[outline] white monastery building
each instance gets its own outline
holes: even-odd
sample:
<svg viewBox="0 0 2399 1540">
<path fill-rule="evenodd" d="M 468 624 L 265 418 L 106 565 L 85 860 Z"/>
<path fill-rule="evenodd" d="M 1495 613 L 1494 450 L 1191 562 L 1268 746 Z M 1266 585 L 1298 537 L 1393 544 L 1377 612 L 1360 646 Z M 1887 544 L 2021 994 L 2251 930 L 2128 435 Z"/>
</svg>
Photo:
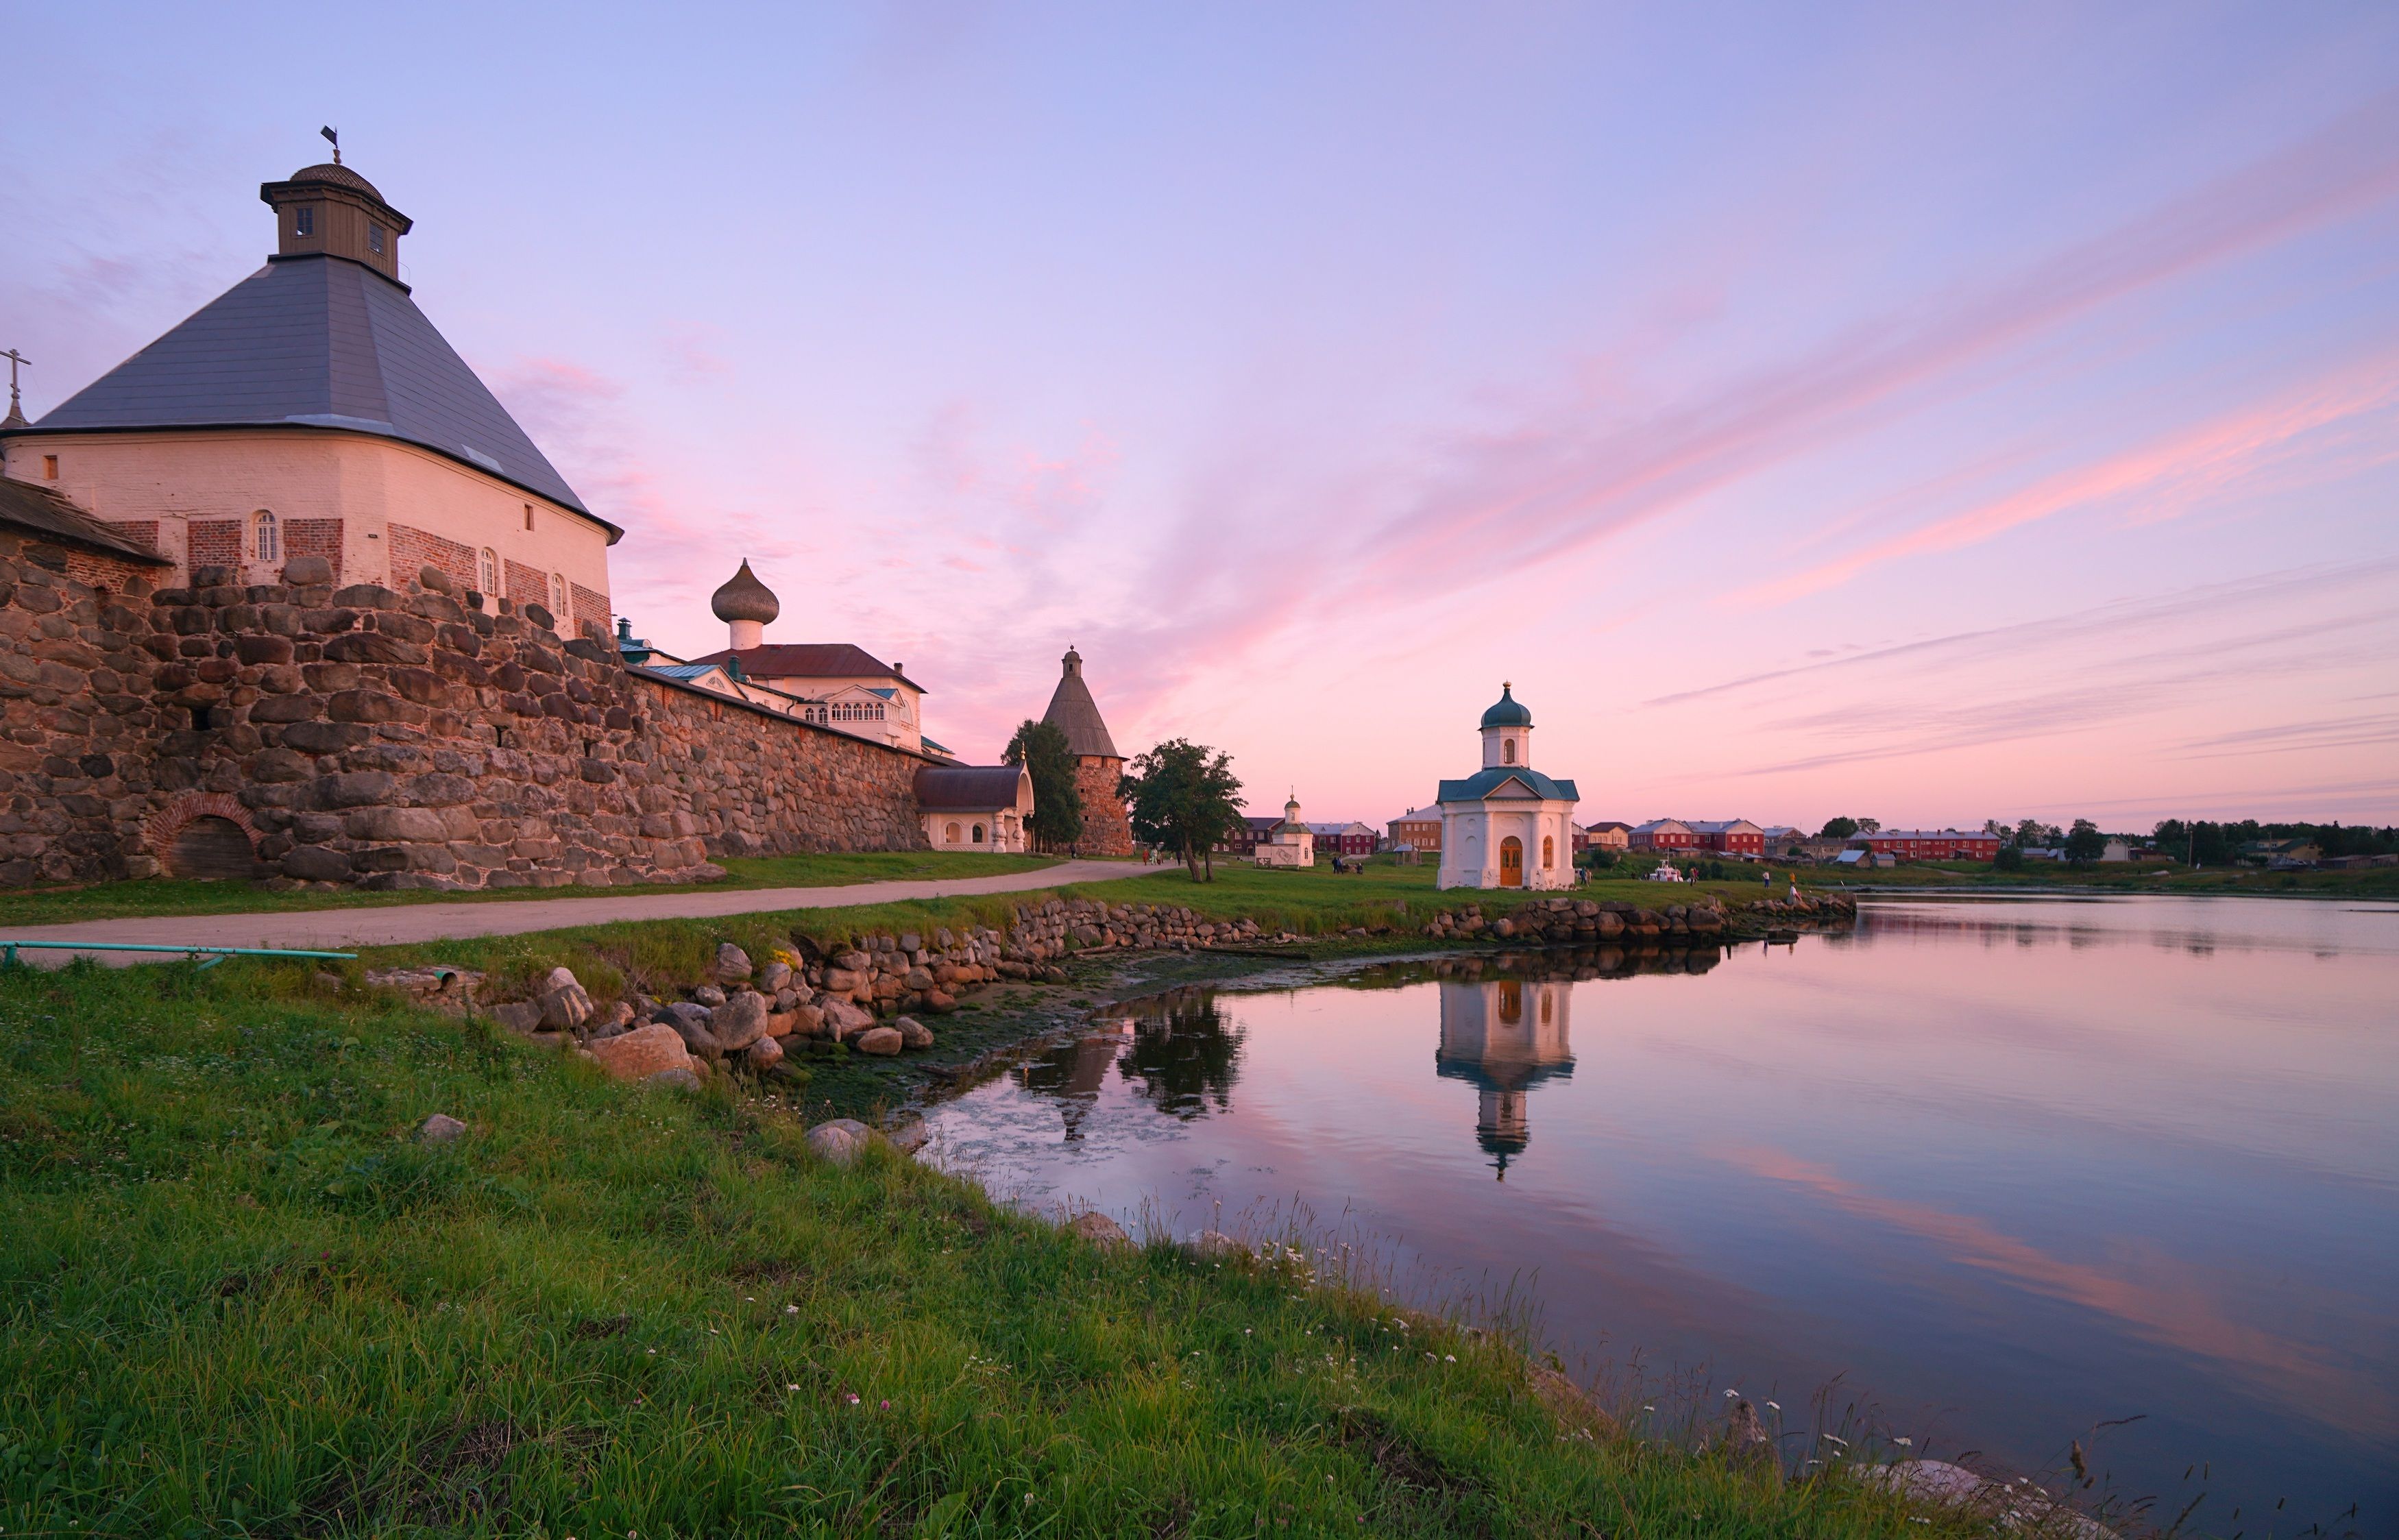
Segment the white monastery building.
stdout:
<svg viewBox="0 0 2399 1540">
<path fill-rule="evenodd" d="M 1503 682 L 1503 696 L 1484 713 L 1480 724 L 1484 768 L 1468 778 L 1440 782 L 1438 799 L 1442 830 L 1438 887 L 1494 887 L 1565 888 L 1574 884 L 1572 815 L 1579 795 L 1573 781 L 1552 778 L 1530 767 L 1529 742 L 1533 725 L 1529 710 L 1512 698 L 1511 686 Z"/>
<path fill-rule="evenodd" d="M 900 663 L 886 665 L 852 643 L 768 643 L 763 629 L 779 616 L 779 599 L 754 575 L 745 558 L 736 574 L 712 596 L 712 611 L 728 626 L 728 648 L 690 660 L 689 668 L 716 667 L 738 684 L 763 687 L 791 704 L 781 709 L 808 721 L 898 748 L 945 758 L 947 752 L 923 736 L 921 702 L 926 691 L 905 675 Z"/>
<path fill-rule="evenodd" d="M 278 223 L 278 248 L 261 268 L 33 424 L 6 423 L 5 474 L 42 485 L 174 565 L 179 583 L 201 566 L 232 569 L 236 585 L 274 583 L 286 560 L 319 556 L 332 565 L 335 584 L 400 587 L 431 565 L 464 589 L 547 608 L 562 634 L 609 627 L 609 549 L 622 531 L 593 514 L 419 308 L 399 276 L 398 243 L 413 226 L 366 181 L 337 157 L 260 188 Z"/>
<path fill-rule="evenodd" d="M 1294 793 L 1286 803 L 1282 820 L 1261 832 L 1254 850 L 1254 864 L 1260 867 L 1293 869 L 1309 869 L 1314 865 L 1315 832 L 1301 819 L 1301 809 Z"/>
</svg>

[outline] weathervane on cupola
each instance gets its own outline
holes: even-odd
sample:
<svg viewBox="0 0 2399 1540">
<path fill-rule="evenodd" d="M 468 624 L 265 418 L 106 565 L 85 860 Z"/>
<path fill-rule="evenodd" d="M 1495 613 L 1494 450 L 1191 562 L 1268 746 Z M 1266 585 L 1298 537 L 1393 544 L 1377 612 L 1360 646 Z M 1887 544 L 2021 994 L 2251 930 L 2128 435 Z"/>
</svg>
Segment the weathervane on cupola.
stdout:
<svg viewBox="0 0 2399 1540">
<path fill-rule="evenodd" d="M 337 128 L 330 126 L 320 127 L 320 135 L 330 142 L 332 147 L 334 166 L 342 165 L 341 154 Z"/>
</svg>

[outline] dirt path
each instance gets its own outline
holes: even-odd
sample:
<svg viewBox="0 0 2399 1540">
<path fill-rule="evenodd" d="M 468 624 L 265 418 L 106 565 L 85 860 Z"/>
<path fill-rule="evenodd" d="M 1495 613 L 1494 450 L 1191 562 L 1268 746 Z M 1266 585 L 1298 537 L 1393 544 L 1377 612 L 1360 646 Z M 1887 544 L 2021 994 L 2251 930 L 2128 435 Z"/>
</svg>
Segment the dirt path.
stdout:
<svg viewBox="0 0 2399 1540">
<path fill-rule="evenodd" d="M 1040 870 L 976 878 L 879 882 L 834 886 L 726 890 L 702 889 L 677 893 L 230 914 L 136 917 L 0 929 L 0 941 L 65 941 L 89 945 L 89 955 L 117 965 L 156 960 L 155 955 L 107 951 L 111 945 L 192 945 L 342 951 L 453 939 L 535 932 L 617 922 L 707 917 L 1016 892 L 1136 877 L 1160 870 L 1132 862 L 1072 861 Z M 84 952 L 45 951 L 20 953 L 26 963 L 55 966 Z"/>
</svg>

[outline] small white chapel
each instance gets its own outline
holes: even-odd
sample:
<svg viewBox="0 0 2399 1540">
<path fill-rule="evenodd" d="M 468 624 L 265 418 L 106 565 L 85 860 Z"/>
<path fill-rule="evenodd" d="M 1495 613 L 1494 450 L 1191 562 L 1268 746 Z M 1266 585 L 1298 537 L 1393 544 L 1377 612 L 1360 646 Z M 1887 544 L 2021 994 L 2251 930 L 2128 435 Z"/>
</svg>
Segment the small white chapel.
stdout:
<svg viewBox="0 0 2399 1540">
<path fill-rule="evenodd" d="M 1529 709 L 1513 699 L 1511 684 L 1503 683 L 1503 696 L 1481 716 L 1483 769 L 1468 778 L 1440 782 L 1437 801 L 1442 819 L 1442 854 L 1438 887 L 1565 889 L 1574 884 L 1572 815 L 1579 795 L 1573 781 L 1552 778 L 1530 767 L 1529 744 L 1533 724 Z"/>
</svg>

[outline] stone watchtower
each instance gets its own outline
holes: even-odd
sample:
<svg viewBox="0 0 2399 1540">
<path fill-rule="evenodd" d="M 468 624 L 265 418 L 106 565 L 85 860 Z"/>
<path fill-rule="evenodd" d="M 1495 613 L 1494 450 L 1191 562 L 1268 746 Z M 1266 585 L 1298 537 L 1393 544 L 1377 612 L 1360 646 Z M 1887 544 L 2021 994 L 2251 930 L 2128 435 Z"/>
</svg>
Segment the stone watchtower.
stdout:
<svg viewBox="0 0 2399 1540">
<path fill-rule="evenodd" d="M 1083 831 L 1078 844 L 1084 854 L 1127 858 L 1136 853 L 1126 810 L 1118 789 L 1125 760 L 1116 748 L 1082 675 L 1082 657 L 1071 647 L 1062 659 L 1063 674 L 1042 720 L 1062 731 L 1078 763 L 1078 788 L 1083 806 Z"/>
</svg>

